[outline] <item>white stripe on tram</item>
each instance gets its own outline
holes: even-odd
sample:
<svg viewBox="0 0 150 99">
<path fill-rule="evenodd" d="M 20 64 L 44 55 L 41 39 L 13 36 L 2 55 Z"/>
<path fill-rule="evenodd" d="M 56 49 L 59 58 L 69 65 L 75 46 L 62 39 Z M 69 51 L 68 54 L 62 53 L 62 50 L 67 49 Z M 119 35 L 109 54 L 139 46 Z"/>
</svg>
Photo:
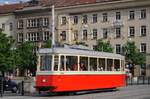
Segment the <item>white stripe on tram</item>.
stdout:
<svg viewBox="0 0 150 99">
<path fill-rule="evenodd" d="M 93 75 L 97 74 L 104 75 L 111 75 L 112 74 L 113 75 L 118 74 L 116 75 L 121 74 L 125 74 L 125 72 L 123 71 L 81 71 L 83 72 L 75 71 L 41 71 L 37 72 L 37 75 Z"/>
</svg>

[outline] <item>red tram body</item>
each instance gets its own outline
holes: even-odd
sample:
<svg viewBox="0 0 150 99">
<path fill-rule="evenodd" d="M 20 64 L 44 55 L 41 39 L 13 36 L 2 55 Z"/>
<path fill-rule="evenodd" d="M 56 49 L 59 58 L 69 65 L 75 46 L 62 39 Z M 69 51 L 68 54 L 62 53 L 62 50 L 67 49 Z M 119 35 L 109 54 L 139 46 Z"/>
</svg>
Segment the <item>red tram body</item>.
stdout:
<svg viewBox="0 0 150 99">
<path fill-rule="evenodd" d="M 40 49 L 39 53 L 38 62 L 37 72 L 36 81 L 36 86 L 37 90 L 41 91 L 58 92 L 67 92 L 71 91 L 71 92 L 75 91 L 90 90 L 98 89 L 113 88 L 121 87 L 125 86 L 125 82 L 124 61 L 124 57 L 120 55 L 109 53 L 99 52 L 93 51 L 64 48 L 55 48 L 53 49 Z M 73 63 L 77 63 L 79 65 L 78 66 L 77 70 L 71 69 L 67 69 L 67 66 L 72 68 Z M 86 70 L 80 70 L 80 64 L 81 62 L 85 63 Z M 114 65 L 118 65 L 119 66 L 114 66 Z M 54 67 L 57 66 L 57 68 Z M 48 58 L 49 60 L 46 59 Z"/>
</svg>

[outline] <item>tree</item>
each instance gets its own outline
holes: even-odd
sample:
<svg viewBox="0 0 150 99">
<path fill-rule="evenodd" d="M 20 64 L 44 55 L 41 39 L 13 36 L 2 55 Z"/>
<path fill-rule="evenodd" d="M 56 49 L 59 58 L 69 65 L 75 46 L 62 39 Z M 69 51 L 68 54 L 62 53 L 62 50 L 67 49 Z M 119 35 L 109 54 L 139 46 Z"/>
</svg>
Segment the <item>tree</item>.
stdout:
<svg viewBox="0 0 150 99">
<path fill-rule="evenodd" d="M 135 42 L 127 41 L 126 45 L 125 43 L 123 47 L 123 52 L 125 56 L 127 64 L 132 66 L 129 67 L 129 69 L 130 69 L 132 74 L 134 75 L 134 66 L 136 65 L 140 65 L 145 64 L 146 60 L 146 54 L 142 53 L 140 53 L 140 52 L 135 45 Z"/>
<path fill-rule="evenodd" d="M 105 42 L 101 39 L 98 39 L 96 43 L 96 49 L 94 50 L 98 51 L 107 52 L 111 52 L 112 54 L 113 50 L 113 49 L 110 43 L 109 42 Z"/>
<path fill-rule="evenodd" d="M 52 42 L 50 38 L 49 41 L 48 39 L 44 45 L 44 48 L 51 48 L 52 46 Z"/>
<path fill-rule="evenodd" d="M 0 31 L 0 69 L 3 73 L 3 75 L 5 71 L 6 72 L 10 70 L 11 70 L 16 66 L 14 62 L 15 61 L 15 57 L 14 59 L 15 55 L 14 50 L 12 50 L 14 43 L 14 41 L 12 37 L 10 36 L 5 35 L 7 34 L 2 33 L 2 31 Z"/>
<path fill-rule="evenodd" d="M 35 72 L 36 68 L 36 63 L 37 59 L 36 54 L 34 51 L 35 46 L 34 45 L 32 42 L 25 42 L 23 43 L 17 47 L 17 52 L 19 56 L 18 59 L 18 68 L 22 71 L 22 75 L 24 75 L 25 70 L 29 70 L 33 72 Z"/>
</svg>

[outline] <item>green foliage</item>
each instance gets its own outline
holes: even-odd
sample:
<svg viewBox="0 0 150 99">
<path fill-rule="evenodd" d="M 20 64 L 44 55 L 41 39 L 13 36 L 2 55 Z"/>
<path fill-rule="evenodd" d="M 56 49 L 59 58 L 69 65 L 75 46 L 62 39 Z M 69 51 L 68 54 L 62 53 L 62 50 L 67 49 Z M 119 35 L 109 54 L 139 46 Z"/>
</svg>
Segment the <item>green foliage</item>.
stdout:
<svg viewBox="0 0 150 99">
<path fill-rule="evenodd" d="M 52 46 L 52 40 L 50 38 L 49 41 L 48 39 L 44 45 L 44 48 L 51 48 Z"/>
<path fill-rule="evenodd" d="M 37 57 L 36 59 L 36 54 L 37 53 L 33 52 L 33 50 L 35 47 L 33 43 L 29 42 L 25 42 L 23 43 L 17 47 L 17 52 L 19 56 L 18 59 L 18 66 L 21 70 L 28 69 L 35 69 L 36 67 L 36 61 Z"/>
<path fill-rule="evenodd" d="M 126 58 L 127 63 L 135 64 L 136 65 L 140 65 L 145 63 L 146 61 L 146 55 L 144 53 L 140 53 L 136 46 L 135 47 L 135 42 L 130 42 L 128 41 L 123 47 L 123 51 Z"/>
<path fill-rule="evenodd" d="M 14 59 L 15 55 L 13 48 L 12 50 L 14 43 L 14 41 L 11 36 L 7 36 L 6 34 L 2 33 L 2 31 L 0 31 L 0 70 L 4 72 L 7 71 L 12 70 L 15 66 L 15 62 L 14 64 L 15 58 Z"/>
<path fill-rule="evenodd" d="M 14 39 L 13 41 L 12 37 L 8 36 L 0 31 L 0 71 L 5 72 L 15 69 L 15 67 L 17 67 L 21 70 L 25 70 L 27 69 L 31 70 L 36 69 L 36 59 L 37 61 L 36 53 L 32 51 L 35 47 L 33 43 L 29 42 L 25 42 L 17 46 L 17 48 L 14 48 Z"/>
<path fill-rule="evenodd" d="M 101 39 L 99 39 L 98 41 L 97 39 L 96 45 L 96 49 L 94 50 L 98 51 L 107 52 L 111 52 L 112 54 L 113 50 L 113 49 L 110 43 L 109 42 L 105 42 Z"/>
</svg>

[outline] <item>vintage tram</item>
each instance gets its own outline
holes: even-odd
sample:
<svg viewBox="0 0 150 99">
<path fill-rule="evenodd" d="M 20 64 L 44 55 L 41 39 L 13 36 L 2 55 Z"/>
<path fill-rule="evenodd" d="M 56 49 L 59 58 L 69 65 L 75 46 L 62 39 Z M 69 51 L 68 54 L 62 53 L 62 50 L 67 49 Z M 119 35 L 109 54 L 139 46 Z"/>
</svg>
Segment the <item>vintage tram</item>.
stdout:
<svg viewBox="0 0 150 99">
<path fill-rule="evenodd" d="M 117 54 L 112 53 L 100 52 L 89 50 L 82 49 L 68 48 L 70 47 L 65 48 L 61 48 L 57 47 L 59 48 L 55 48 L 47 49 L 49 48 L 40 49 L 38 53 L 38 60 L 36 78 L 36 86 L 35 86 L 38 91 L 59 92 L 71 92 L 89 90 L 99 89 L 112 88 L 122 87 L 125 86 L 125 70 L 124 63 L 125 65 L 125 60 L 124 56 Z"/>
</svg>

